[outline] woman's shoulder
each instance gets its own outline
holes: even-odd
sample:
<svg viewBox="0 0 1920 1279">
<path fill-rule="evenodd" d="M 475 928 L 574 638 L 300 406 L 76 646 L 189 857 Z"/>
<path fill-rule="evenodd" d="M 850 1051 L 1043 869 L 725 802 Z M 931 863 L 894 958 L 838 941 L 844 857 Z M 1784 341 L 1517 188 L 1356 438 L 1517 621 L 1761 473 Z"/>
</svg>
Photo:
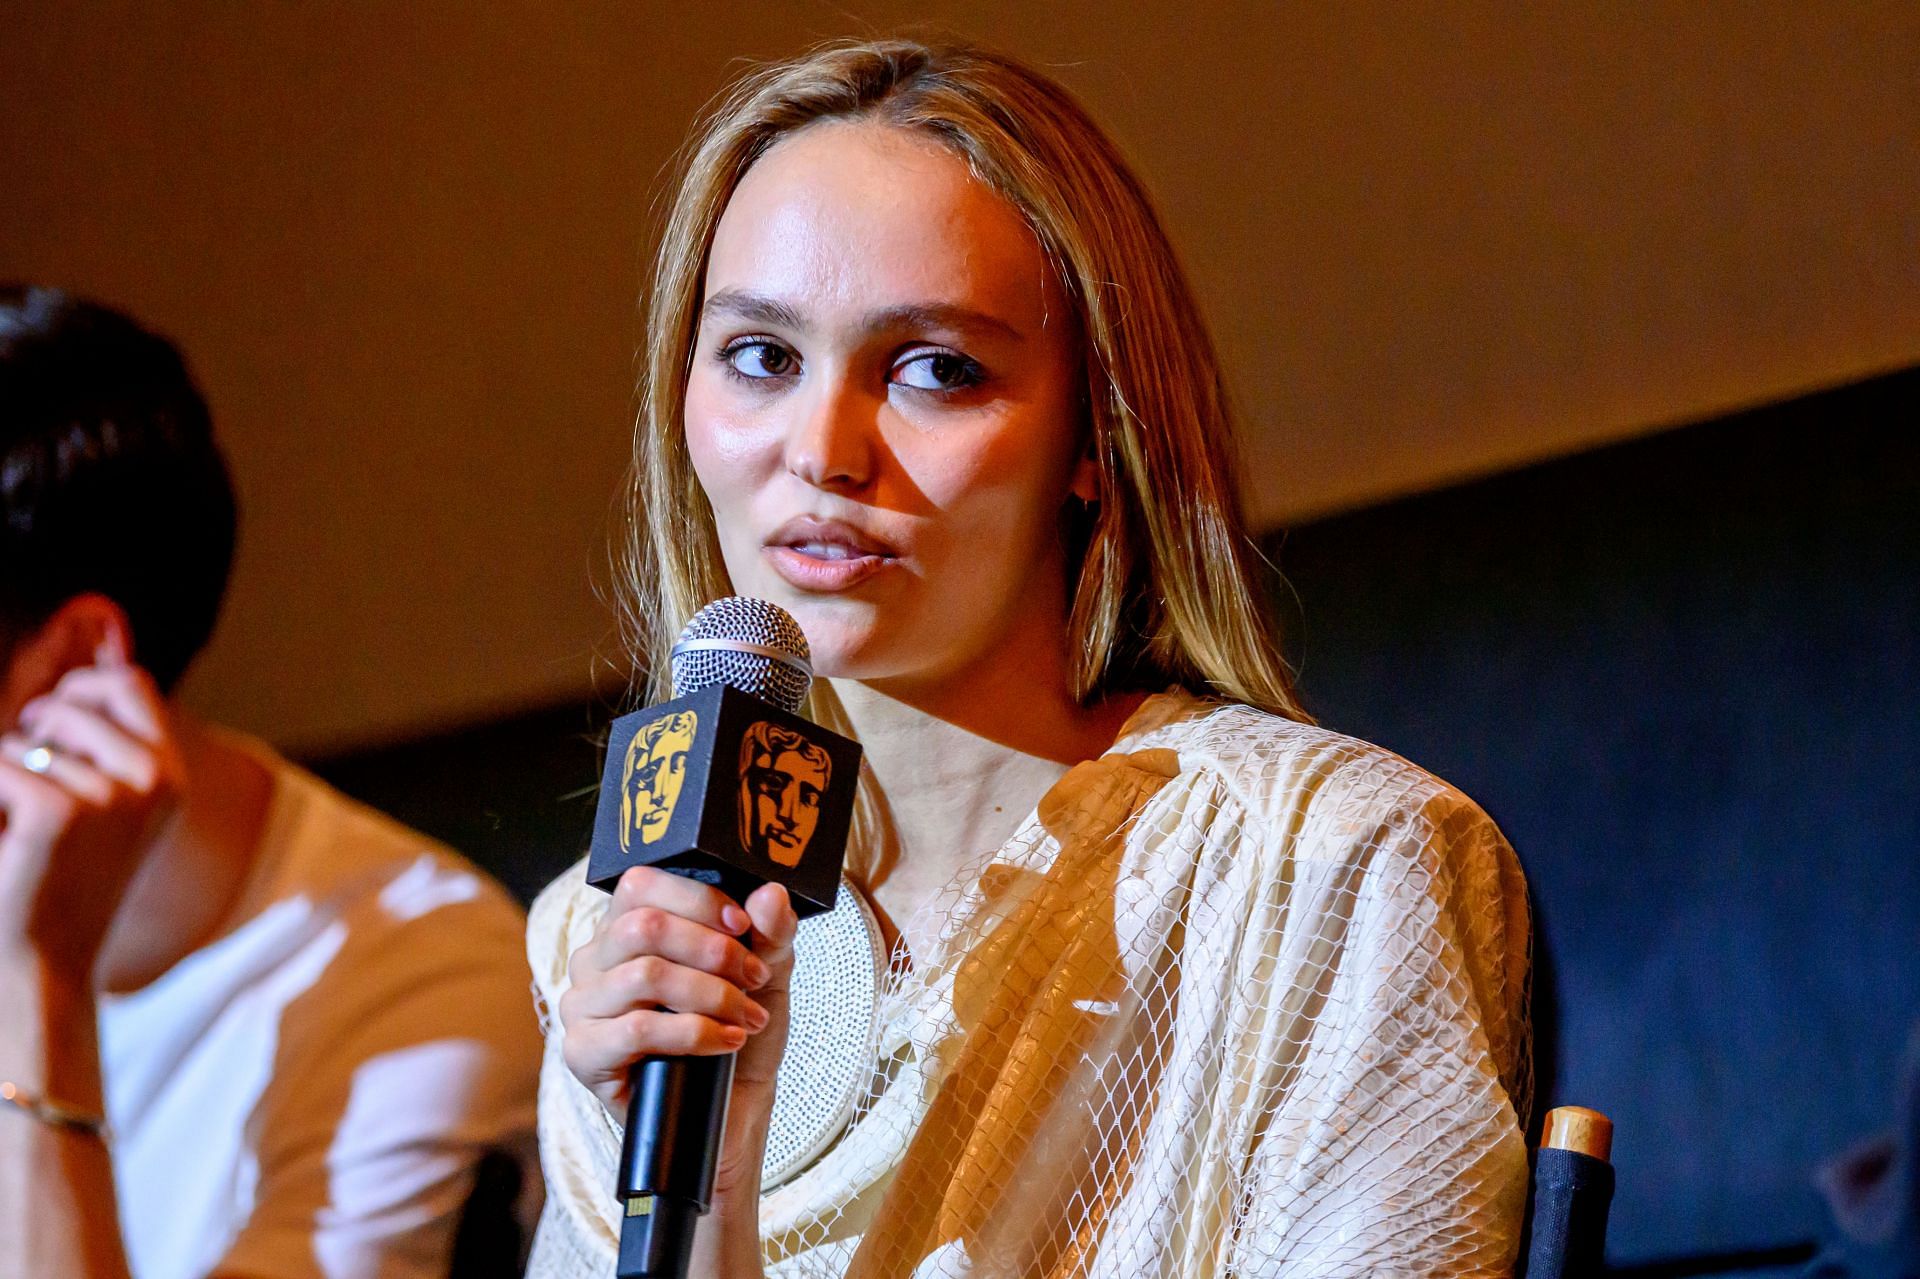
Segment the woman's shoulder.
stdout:
<svg viewBox="0 0 1920 1279">
<path fill-rule="evenodd" d="M 1209 774 L 1253 819 L 1289 830 L 1335 818 L 1341 823 L 1387 824 L 1419 817 L 1427 821 L 1492 826 L 1483 809 L 1460 789 L 1385 747 L 1323 727 L 1236 702 L 1172 690 L 1150 699 L 1129 725 L 1121 747 L 1132 752 L 1161 750 L 1174 752 L 1179 774 Z"/>
</svg>

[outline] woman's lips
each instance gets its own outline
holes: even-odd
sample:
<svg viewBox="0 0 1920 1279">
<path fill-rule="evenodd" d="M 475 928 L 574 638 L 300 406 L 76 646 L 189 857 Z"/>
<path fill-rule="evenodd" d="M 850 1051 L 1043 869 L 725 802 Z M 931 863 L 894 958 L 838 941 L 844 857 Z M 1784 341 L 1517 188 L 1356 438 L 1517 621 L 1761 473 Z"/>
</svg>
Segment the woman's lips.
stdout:
<svg viewBox="0 0 1920 1279">
<path fill-rule="evenodd" d="M 812 547 L 776 545 L 764 548 L 763 552 L 777 573 L 792 586 L 802 590 L 828 592 L 845 590 L 863 581 L 895 562 L 892 556 L 854 552 L 843 546 L 834 547 L 831 554 L 817 554 Z"/>
<path fill-rule="evenodd" d="M 762 551 L 779 575 L 791 585 L 802 590 L 828 592 L 846 590 L 898 560 L 891 549 L 852 526 L 833 520 L 802 517 L 787 522 L 770 538 Z"/>
</svg>

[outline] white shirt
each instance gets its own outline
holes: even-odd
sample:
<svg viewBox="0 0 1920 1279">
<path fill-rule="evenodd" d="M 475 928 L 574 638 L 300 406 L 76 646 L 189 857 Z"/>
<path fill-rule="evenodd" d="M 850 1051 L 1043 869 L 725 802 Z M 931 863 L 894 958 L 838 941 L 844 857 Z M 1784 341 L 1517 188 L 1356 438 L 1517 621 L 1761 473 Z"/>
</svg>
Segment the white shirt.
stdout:
<svg viewBox="0 0 1920 1279">
<path fill-rule="evenodd" d="M 1381 748 L 1252 710 L 1172 693 L 1148 699 L 1107 754 L 1068 771 L 1007 843 L 965 870 L 905 934 L 934 940 L 927 953 L 896 957 L 875 1028 L 871 1088 L 842 1137 L 810 1167 L 762 1197 L 759 1224 L 768 1271 L 782 1279 L 1091 1278 L 1508 1274 L 1516 1256 L 1528 1173 L 1520 1120 L 1529 1086 L 1526 1009 L 1529 927 L 1524 886 L 1514 854 L 1488 817 L 1456 790 Z M 618 1143 L 596 1099 L 567 1072 L 555 1023 L 541 1084 L 541 1144 L 549 1195 L 529 1274 L 537 1279 L 595 1279 L 609 1271 L 620 1222 L 610 1190 Z M 549 1005 L 567 989 L 567 959 L 608 907 L 573 871 L 542 893 L 529 921 L 529 959 Z"/>
<path fill-rule="evenodd" d="M 521 946 L 521 913 L 506 895 L 456 855 L 257 748 L 274 775 L 274 798 L 234 928 L 139 992 L 103 999 L 99 1015 L 102 1065 L 122 1235 L 134 1279 L 194 1279 L 227 1271 L 261 1279 L 445 1276 L 452 1235 L 482 1152 L 522 1145 L 531 1127 L 540 1045 Z"/>
</svg>

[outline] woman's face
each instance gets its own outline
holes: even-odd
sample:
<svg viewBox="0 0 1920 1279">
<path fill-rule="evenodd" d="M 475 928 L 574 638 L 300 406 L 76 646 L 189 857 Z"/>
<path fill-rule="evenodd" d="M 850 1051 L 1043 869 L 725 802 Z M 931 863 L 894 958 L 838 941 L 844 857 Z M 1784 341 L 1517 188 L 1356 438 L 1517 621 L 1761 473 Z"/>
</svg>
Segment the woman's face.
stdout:
<svg viewBox="0 0 1920 1279">
<path fill-rule="evenodd" d="M 924 137 L 878 123 L 818 123 L 776 144 L 743 178 L 716 229 L 686 398 L 685 429 L 692 462 L 713 510 L 733 589 L 782 604 L 806 631 L 819 673 L 862 680 L 915 682 L 952 676 L 1036 633 L 1057 643 L 1066 607 L 1059 515 L 1070 493 L 1092 497 L 1096 481 L 1076 409 L 1080 376 L 1071 313 L 1032 232 L 1012 206 L 973 178 L 964 162 Z"/>
</svg>

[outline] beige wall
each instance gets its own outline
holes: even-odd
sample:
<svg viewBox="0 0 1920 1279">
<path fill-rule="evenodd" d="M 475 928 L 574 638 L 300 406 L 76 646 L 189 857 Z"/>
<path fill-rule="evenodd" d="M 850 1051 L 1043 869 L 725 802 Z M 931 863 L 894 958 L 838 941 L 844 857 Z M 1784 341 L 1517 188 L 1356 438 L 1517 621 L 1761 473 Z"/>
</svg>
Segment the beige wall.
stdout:
<svg viewBox="0 0 1920 1279">
<path fill-rule="evenodd" d="M 1159 194 L 1217 326 L 1247 423 L 1253 505 L 1266 523 L 1328 510 L 1920 360 L 1920 8 L 1907 3 L 1557 6 L 966 4 L 236 4 L 15 4 L 0 49 L 0 276 L 59 282 L 120 303 L 182 340 L 210 392 L 246 501 L 245 541 L 226 621 L 188 691 L 201 708 L 303 750 L 363 741 L 583 691 L 610 627 L 590 588 L 624 449 L 644 217 L 661 169 L 700 104 L 747 58 L 927 15 L 1053 66 L 1117 132 Z"/>
</svg>

